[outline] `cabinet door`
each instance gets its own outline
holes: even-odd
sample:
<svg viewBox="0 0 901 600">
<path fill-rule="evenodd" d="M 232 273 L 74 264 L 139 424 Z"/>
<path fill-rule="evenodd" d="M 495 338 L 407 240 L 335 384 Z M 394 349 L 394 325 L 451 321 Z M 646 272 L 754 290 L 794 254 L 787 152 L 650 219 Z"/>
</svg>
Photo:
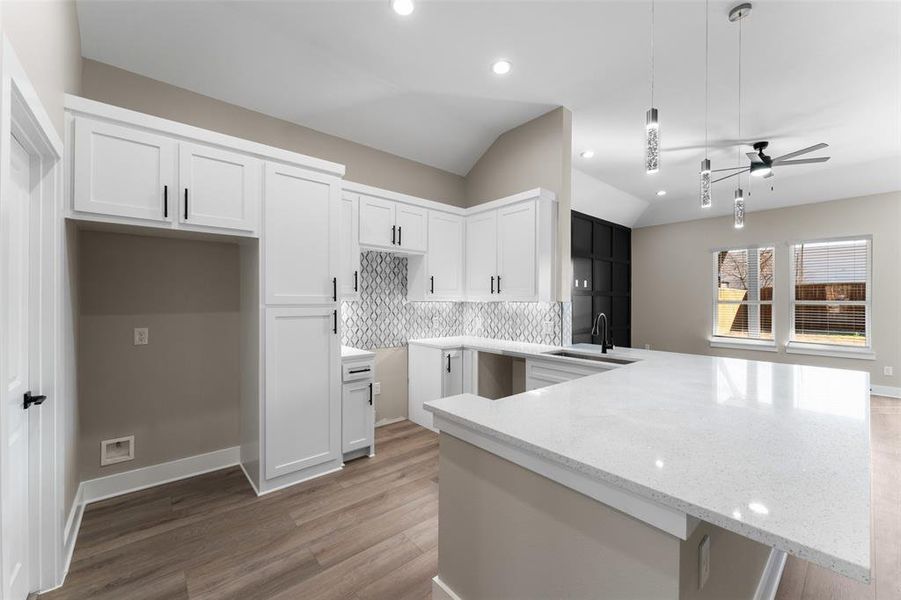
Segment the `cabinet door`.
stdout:
<svg viewBox="0 0 901 600">
<path fill-rule="evenodd" d="M 360 195 L 359 200 L 359 243 L 364 246 L 370 246 L 389 249 L 396 249 L 395 202 L 383 199 Z"/>
<path fill-rule="evenodd" d="M 468 217 L 466 221 L 465 275 L 466 279 L 466 292 L 467 298 L 478 299 L 497 299 L 497 295 L 492 290 L 496 290 L 496 280 L 492 289 L 492 279 L 497 277 L 497 211 L 488 211 Z"/>
<path fill-rule="evenodd" d="M 536 208 L 536 201 L 528 201 L 498 209 L 498 248 L 497 252 L 498 292 L 499 299 L 529 301 L 537 299 L 536 281 L 537 277 Z"/>
<path fill-rule="evenodd" d="M 360 273 L 360 265 L 361 261 L 358 237 L 359 227 L 359 200 L 357 195 L 344 193 L 341 200 L 340 227 L 340 291 L 342 298 L 350 300 L 359 299 Z"/>
<path fill-rule="evenodd" d="M 266 478 L 273 478 L 333 460 L 340 456 L 340 362 L 339 340 L 333 329 L 334 309 L 326 307 L 270 308 L 266 310 L 265 401 L 265 450 Z"/>
<path fill-rule="evenodd" d="M 74 125 L 74 156 L 73 171 L 74 181 L 73 210 L 112 216 L 146 219 L 161 222 L 172 222 L 178 207 L 176 181 L 177 142 L 171 139 L 116 125 L 76 117 Z"/>
<path fill-rule="evenodd" d="M 418 252 L 425 252 L 428 247 L 428 210 L 420 207 L 398 203 L 395 208 L 395 222 L 397 226 L 397 247 L 402 250 Z"/>
<path fill-rule="evenodd" d="M 437 300 L 459 300 L 463 294 L 464 219 L 460 216 L 429 210 L 429 219 L 428 282 L 428 293 L 425 297 Z"/>
<path fill-rule="evenodd" d="M 335 302 L 339 256 L 338 246 L 339 214 L 338 179 L 297 168 L 269 163 L 266 170 L 264 213 L 265 217 L 265 283 L 267 304 L 322 304 Z"/>
<path fill-rule="evenodd" d="M 349 383 L 344 385 L 342 407 L 342 452 L 345 453 L 372 446 L 373 424 L 372 383 L 370 379 L 357 383 Z"/>
<path fill-rule="evenodd" d="M 463 393 L 464 374 L 463 371 L 463 349 L 452 350 L 444 351 L 442 357 L 442 397 L 447 397 Z"/>
<path fill-rule="evenodd" d="M 260 189 L 259 183 L 260 161 L 249 156 L 195 144 L 181 143 L 179 150 L 180 209 L 179 220 L 187 224 L 248 231 L 255 231 L 258 220 Z"/>
</svg>

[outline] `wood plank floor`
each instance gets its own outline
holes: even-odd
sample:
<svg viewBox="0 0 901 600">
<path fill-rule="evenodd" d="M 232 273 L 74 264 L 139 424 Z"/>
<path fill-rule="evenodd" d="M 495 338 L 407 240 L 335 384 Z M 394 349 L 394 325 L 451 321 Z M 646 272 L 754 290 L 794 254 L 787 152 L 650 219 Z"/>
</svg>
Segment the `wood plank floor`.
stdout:
<svg viewBox="0 0 901 600">
<path fill-rule="evenodd" d="M 105 599 L 284 599 L 409 600 L 430 598 L 431 579 L 437 572 L 437 435 L 406 421 L 377 429 L 377 457 L 352 461 L 340 472 L 257 499 L 239 469 L 228 469 L 97 503 L 86 509 L 69 575 L 63 587 L 40 597 L 45 600 Z M 901 401 L 874 397 L 872 404 L 874 540 L 874 583 L 867 587 L 790 557 L 777 600 L 901 600 Z"/>
</svg>

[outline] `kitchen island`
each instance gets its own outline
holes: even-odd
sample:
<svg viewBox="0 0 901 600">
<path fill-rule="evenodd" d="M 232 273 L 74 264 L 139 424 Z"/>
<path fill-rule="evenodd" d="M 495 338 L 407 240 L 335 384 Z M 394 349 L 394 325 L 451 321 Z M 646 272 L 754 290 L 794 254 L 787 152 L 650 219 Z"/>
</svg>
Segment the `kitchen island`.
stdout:
<svg viewBox="0 0 901 600">
<path fill-rule="evenodd" d="M 631 349 L 616 349 L 606 356 L 626 363 L 593 375 L 496 400 L 466 393 L 425 403 L 441 433 L 439 568 L 434 597 L 485 598 L 765 598 L 776 588 L 786 552 L 865 583 L 870 575 L 869 375 L 863 372 Z M 560 348 L 473 340 L 474 347 L 509 346 L 509 351 L 546 357 Z M 598 347 L 580 345 L 566 350 L 590 356 Z M 456 338 L 449 344 L 467 349 L 467 340 Z"/>
</svg>

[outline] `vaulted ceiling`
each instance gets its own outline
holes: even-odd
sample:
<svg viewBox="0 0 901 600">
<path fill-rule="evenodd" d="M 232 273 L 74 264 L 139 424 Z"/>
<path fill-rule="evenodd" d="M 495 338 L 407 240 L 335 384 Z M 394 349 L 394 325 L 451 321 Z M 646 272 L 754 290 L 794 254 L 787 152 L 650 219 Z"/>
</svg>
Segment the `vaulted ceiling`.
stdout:
<svg viewBox="0 0 901 600">
<path fill-rule="evenodd" d="M 715 185 L 713 211 L 701 212 L 697 200 L 697 172 L 705 145 L 705 2 L 657 2 L 655 104 L 660 110 L 662 152 L 660 173 L 650 176 L 643 171 L 644 114 L 650 103 L 649 2 L 419 1 L 411 17 L 395 15 L 386 0 L 301 2 L 269 1 L 130 1 L 78 0 L 83 56 L 463 175 L 501 133 L 562 104 L 573 111 L 573 166 L 650 204 L 638 224 L 669 222 L 731 212 L 732 182 Z M 710 2 L 709 117 L 708 136 L 714 169 L 736 165 L 751 148 L 736 143 L 769 140 L 772 157 L 819 142 L 829 143 L 830 163 L 778 170 L 775 178 L 751 184 L 748 211 L 901 189 L 901 2 L 785 2 L 761 0 L 742 24 L 743 52 L 741 133 L 738 115 L 738 26 L 725 18 L 732 3 Z M 513 62 L 513 72 L 502 78 L 491 73 L 490 64 L 501 56 Z M 586 148 L 596 153 L 590 161 L 578 156 Z"/>
</svg>

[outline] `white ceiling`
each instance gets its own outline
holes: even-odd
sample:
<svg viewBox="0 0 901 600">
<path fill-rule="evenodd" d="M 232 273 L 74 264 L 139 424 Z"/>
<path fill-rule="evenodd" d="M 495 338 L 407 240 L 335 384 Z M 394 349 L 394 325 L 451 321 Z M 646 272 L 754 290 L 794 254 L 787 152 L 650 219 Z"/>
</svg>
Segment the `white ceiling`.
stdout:
<svg viewBox="0 0 901 600">
<path fill-rule="evenodd" d="M 649 204 L 638 226 L 731 213 L 732 181 L 714 186 L 714 209 L 702 212 L 697 206 L 697 169 L 704 152 L 704 2 L 657 2 L 655 105 L 660 109 L 662 153 L 660 174 L 648 177 L 643 170 L 644 114 L 649 105 L 649 2 L 457 2 L 420 0 L 411 18 L 396 16 L 386 0 L 325 2 L 141 0 L 128 1 L 78 0 L 83 56 L 463 175 L 500 133 L 562 104 L 573 111 L 573 166 Z M 819 142 L 829 143 L 830 163 L 781 169 L 764 185 L 753 182 L 747 211 L 901 189 L 901 2 L 787 2 L 760 0 L 742 26 L 744 43 L 742 140 L 769 139 L 772 157 Z M 731 3 L 710 2 L 710 156 L 715 169 L 737 165 L 737 27 L 725 18 Z M 503 79 L 493 75 L 489 66 L 499 56 L 513 61 L 513 72 Z M 590 161 L 577 156 L 586 147 L 597 153 Z"/>
</svg>

